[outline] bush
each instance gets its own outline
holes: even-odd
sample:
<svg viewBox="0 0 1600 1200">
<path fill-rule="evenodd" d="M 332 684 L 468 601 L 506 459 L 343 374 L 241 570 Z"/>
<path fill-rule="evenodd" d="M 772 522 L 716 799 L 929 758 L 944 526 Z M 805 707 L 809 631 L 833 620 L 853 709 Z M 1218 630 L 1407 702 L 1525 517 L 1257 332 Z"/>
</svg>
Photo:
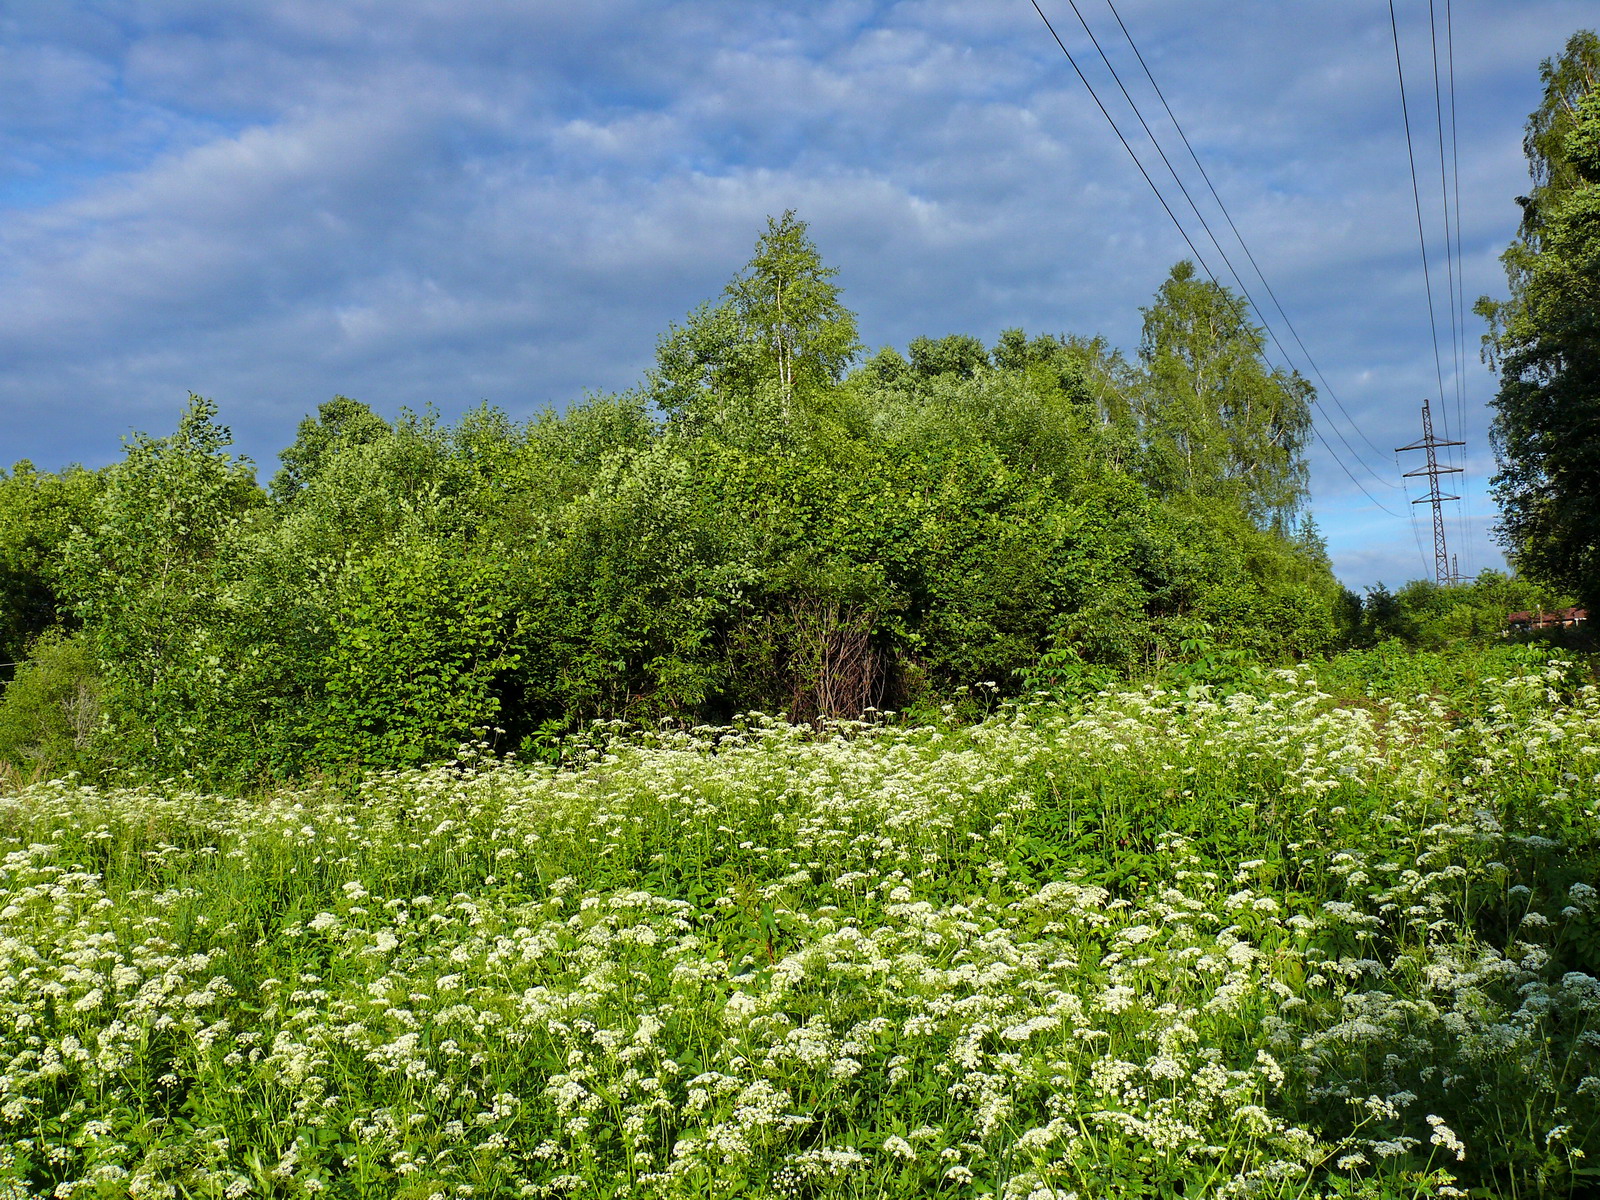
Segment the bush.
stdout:
<svg viewBox="0 0 1600 1200">
<path fill-rule="evenodd" d="M 48 632 L 35 641 L 32 654 L 0 696 L 0 758 L 17 781 L 59 776 L 69 771 L 90 772 L 99 762 L 95 744 L 102 717 L 102 683 L 90 650 L 82 639 L 57 630 Z"/>
</svg>

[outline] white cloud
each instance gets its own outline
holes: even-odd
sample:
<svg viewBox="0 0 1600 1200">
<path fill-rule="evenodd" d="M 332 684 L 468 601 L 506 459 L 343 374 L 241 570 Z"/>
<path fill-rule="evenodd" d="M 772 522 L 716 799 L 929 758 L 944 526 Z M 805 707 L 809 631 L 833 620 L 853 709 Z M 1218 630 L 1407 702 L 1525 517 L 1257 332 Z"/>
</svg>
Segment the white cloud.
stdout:
<svg viewBox="0 0 1600 1200">
<path fill-rule="evenodd" d="M 436 402 L 448 413 L 485 398 L 518 413 L 636 380 L 664 326 L 716 292 L 747 256 L 766 214 L 796 207 L 833 263 L 874 345 L 963 329 L 989 338 L 1006 325 L 1106 334 L 1131 349 L 1147 298 L 1186 249 L 1030 8 L 938 1 L 528 3 L 509 0 L 40 0 L 0 15 L 0 67 L 14 83 L 0 105 L 0 312 L 0 403 L 14 419 L 13 455 L 106 461 L 127 425 L 169 426 L 187 388 L 215 396 L 248 450 L 263 461 L 291 438 L 298 417 L 337 390 L 390 409 Z M 1347 6 L 1177 6 L 1145 0 L 1120 9 L 1277 292 L 1343 400 L 1381 448 L 1412 440 L 1419 397 L 1436 391 L 1386 20 Z M 1580 4 L 1542 0 L 1521 6 L 1457 6 L 1456 68 L 1462 132 L 1463 282 L 1468 301 L 1500 286 L 1494 256 L 1512 230 L 1522 175 L 1520 123 L 1537 98 L 1537 62 L 1586 19 Z M 1312 457 L 1318 512 L 1347 576 L 1397 580 L 1417 573 L 1409 523 L 1378 515 L 1321 450 Z M 1473 487 L 1482 488 L 1488 378 L 1476 368 L 1477 325 L 1468 317 Z M 1142 77 L 1104 12 L 1087 5 L 1132 91 Z M 1071 16 L 1045 6 L 1098 87 L 1103 75 Z M 1422 50 L 1425 25 L 1402 29 L 1408 52 Z"/>
</svg>

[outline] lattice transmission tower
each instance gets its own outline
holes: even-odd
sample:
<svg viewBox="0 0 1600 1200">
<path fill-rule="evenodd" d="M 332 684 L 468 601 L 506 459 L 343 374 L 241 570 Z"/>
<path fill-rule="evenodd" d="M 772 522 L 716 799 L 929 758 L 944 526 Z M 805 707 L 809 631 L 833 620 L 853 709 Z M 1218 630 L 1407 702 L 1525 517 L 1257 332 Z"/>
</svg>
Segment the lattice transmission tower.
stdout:
<svg viewBox="0 0 1600 1200">
<path fill-rule="evenodd" d="M 1459 496 L 1440 494 L 1439 479 L 1441 475 L 1462 472 L 1462 468 L 1438 464 L 1436 453 L 1437 448 L 1466 445 L 1463 441 L 1440 440 L 1434 436 L 1429 399 L 1424 399 L 1422 406 L 1423 438 L 1396 449 L 1396 453 L 1421 449 L 1426 451 L 1426 466 L 1420 469 L 1403 473 L 1405 478 L 1426 476 L 1429 481 L 1429 495 L 1412 501 L 1415 504 L 1427 503 L 1432 505 L 1436 580 L 1439 585 L 1444 586 L 1458 581 L 1447 548 L 1442 505 L 1445 501 L 1460 500 Z"/>
</svg>

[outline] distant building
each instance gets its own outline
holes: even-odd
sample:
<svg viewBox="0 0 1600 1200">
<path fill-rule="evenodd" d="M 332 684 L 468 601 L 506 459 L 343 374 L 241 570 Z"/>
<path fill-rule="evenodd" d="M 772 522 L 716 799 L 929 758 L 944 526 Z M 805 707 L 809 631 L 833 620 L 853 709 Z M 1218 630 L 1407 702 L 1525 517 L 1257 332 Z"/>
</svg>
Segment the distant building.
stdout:
<svg viewBox="0 0 1600 1200">
<path fill-rule="evenodd" d="M 1527 632 L 1578 627 L 1587 623 L 1587 611 L 1577 606 L 1552 611 L 1516 612 L 1507 617 L 1507 627 L 1510 632 Z"/>
</svg>

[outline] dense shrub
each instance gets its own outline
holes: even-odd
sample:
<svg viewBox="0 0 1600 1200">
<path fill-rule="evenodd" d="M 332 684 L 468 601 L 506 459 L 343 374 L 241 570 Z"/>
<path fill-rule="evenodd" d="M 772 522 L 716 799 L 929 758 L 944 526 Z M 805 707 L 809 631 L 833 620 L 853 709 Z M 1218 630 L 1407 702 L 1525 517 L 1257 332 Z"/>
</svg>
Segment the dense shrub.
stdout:
<svg viewBox="0 0 1600 1200">
<path fill-rule="evenodd" d="M 16 779 L 53 778 L 72 772 L 93 772 L 107 755 L 101 740 L 103 716 L 103 686 L 94 657 L 84 639 L 51 630 L 32 643 L 30 656 L 0 697 L 0 764 L 9 766 Z"/>
<path fill-rule="evenodd" d="M 25 459 L 8 471 L 0 469 L 0 682 L 11 678 L 13 665 L 23 660 L 32 641 L 51 628 L 72 620 L 61 592 L 63 551 L 75 525 L 84 524 L 103 483 L 102 474 L 73 467 L 58 473 L 41 472 Z"/>
<path fill-rule="evenodd" d="M 46 477 L 22 468 L 0 483 L 0 576 L 10 629 L 35 635 L 54 620 L 75 623 L 104 683 L 105 751 L 119 767 L 162 775 L 188 773 L 237 786 L 307 771 L 425 762 L 481 728 L 516 746 L 597 716 L 721 721 L 753 708 L 807 719 L 940 701 L 980 682 L 1011 693 L 1050 655 L 1128 677 L 1206 649 L 1274 663 L 1334 645 L 1341 594 L 1314 537 L 1292 534 L 1288 519 L 1304 497 L 1298 453 L 1305 388 L 1261 364 L 1259 338 L 1233 299 L 1179 267 L 1152 307 L 1137 364 L 1095 340 L 1005 333 L 992 351 L 964 335 L 914 341 L 909 359 L 882 353 L 852 374 L 856 326 L 799 221 L 775 220 L 724 298 L 667 332 L 640 393 L 588 400 L 523 425 L 485 407 L 449 426 L 428 412 L 384 420 L 359 401 L 337 396 L 304 421 L 267 493 L 230 445 L 212 402 L 194 398 L 170 437 L 141 436 L 105 471 Z M 1228 363 L 1227 385 L 1212 383 L 1211 362 Z"/>
</svg>

